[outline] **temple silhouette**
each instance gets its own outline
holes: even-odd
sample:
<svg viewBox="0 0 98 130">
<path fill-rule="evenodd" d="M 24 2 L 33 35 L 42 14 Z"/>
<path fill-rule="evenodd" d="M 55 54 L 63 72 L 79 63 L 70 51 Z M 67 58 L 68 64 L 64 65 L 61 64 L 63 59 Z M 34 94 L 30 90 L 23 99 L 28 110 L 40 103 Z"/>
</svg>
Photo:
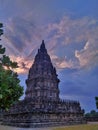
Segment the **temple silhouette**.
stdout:
<svg viewBox="0 0 98 130">
<path fill-rule="evenodd" d="M 62 125 L 79 124 L 84 123 L 84 110 L 82 110 L 79 102 L 77 101 L 68 100 L 64 100 L 60 99 L 59 95 L 60 91 L 59 88 L 59 84 L 60 80 L 58 78 L 58 74 L 57 76 L 56 70 L 51 61 L 50 57 L 47 52 L 47 49 L 45 48 L 45 44 L 43 39 L 41 46 L 40 45 L 40 49 L 38 49 L 38 53 L 36 54 L 34 62 L 29 71 L 28 77 L 26 81 L 27 89 L 26 87 L 25 97 L 23 100 L 18 102 L 12 106 L 8 112 L 5 112 L 4 116 L 3 123 L 9 125 L 23 127 L 37 127 L 56 126 Z"/>
</svg>

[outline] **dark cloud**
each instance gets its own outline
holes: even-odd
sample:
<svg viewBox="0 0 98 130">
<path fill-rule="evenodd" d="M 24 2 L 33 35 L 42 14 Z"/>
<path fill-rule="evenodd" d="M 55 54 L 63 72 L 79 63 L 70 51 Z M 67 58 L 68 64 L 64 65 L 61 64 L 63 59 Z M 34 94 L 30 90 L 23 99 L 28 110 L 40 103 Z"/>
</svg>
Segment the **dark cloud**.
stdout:
<svg viewBox="0 0 98 130">
<path fill-rule="evenodd" d="M 67 95 L 65 94 L 69 95 L 67 94 L 72 95 L 78 95 L 76 96 L 83 95 L 88 95 L 90 94 L 86 91 L 85 91 L 83 86 L 86 86 L 86 83 L 81 82 L 83 83 L 81 85 L 80 82 L 76 81 L 69 80 L 67 79 L 68 80 L 64 79 L 66 80 L 62 82 L 64 83 L 61 83 L 60 87 L 61 85 L 60 89 L 61 87 L 61 94 L 63 94 Z"/>
<path fill-rule="evenodd" d="M 71 73 L 72 74 L 73 73 L 77 73 L 75 72 L 80 71 L 76 68 L 68 68 L 66 67 L 65 69 L 60 72 L 61 74 L 63 71 L 63 74 L 67 75 Z"/>
<path fill-rule="evenodd" d="M 77 69 L 76 71 L 73 69 L 68 69 L 70 68 L 62 70 L 62 72 L 59 72 L 59 76 L 61 81 L 59 87 L 61 91 L 61 93 L 60 94 L 62 98 L 67 99 L 65 98 L 70 99 L 79 100 L 83 108 L 87 111 L 91 110 L 89 109 L 94 109 L 96 108 L 95 101 L 95 96 L 98 95 L 98 82 L 97 77 L 98 79 L 98 72 L 97 74 L 98 68 L 98 67 L 96 67 L 91 70 Z"/>
<path fill-rule="evenodd" d="M 92 69 L 91 74 L 93 76 L 97 78 L 98 76 L 98 66 L 96 66 L 96 67 Z"/>
</svg>

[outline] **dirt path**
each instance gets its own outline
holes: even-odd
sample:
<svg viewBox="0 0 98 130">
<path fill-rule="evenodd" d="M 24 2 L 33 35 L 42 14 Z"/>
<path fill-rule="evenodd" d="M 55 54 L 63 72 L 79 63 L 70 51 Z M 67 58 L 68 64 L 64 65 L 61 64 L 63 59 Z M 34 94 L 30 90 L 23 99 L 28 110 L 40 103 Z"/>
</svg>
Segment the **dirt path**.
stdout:
<svg viewBox="0 0 98 130">
<path fill-rule="evenodd" d="M 0 130 L 52 130 L 52 128 L 51 127 L 45 128 L 20 128 L 16 127 L 6 126 L 0 125 Z"/>
<path fill-rule="evenodd" d="M 87 122 L 87 124 L 98 124 L 98 122 Z"/>
</svg>

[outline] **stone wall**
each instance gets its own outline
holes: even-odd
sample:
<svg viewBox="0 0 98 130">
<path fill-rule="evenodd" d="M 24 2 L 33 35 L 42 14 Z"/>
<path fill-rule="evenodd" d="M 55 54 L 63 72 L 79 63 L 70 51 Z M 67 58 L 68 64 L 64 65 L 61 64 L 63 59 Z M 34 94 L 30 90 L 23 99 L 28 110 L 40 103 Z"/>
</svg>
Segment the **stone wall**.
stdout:
<svg viewBox="0 0 98 130">
<path fill-rule="evenodd" d="M 83 124 L 85 123 L 85 119 L 84 121 L 82 116 L 80 117 L 76 117 L 75 115 L 73 116 L 66 114 L 67 115 L 63 114 L 62 114 L 46 113 L 23 113 L 25 114 L 13 115 L 13 118 L 12 115 L 6 116 L 5 117 L 4 122 L 3 120 L 3 124 L 15 126 L 20 127 L 44 127 L 55 126 L 68 125 L 79 124 Z"/>
</svg>

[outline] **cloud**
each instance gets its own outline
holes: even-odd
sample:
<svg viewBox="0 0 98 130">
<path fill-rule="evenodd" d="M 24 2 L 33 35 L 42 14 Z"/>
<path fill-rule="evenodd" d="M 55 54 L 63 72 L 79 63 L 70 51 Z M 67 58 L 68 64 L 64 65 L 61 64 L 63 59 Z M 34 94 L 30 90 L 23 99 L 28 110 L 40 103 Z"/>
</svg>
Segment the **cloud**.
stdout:
<svg viewBox="0 0 98 130">
<path fill-rule="evenodd" d="M 25 55 L 29 55 L 30 52 L 34 49 L 40 44 L 42 39 L 42 36 L 43 32 L 41 35 L 42 29 L 42 28 L 37 26 L 34 22 L 32 18 L 31 14 L 28 13 L 28 15 L 20 17 L 9 18 L 8 22 L 9 23 L 5 24 L 5 29 L 6 27 L 3 40 L 6 41 L 5 44 L 5 46 L 9 49 L 8 52 L 10 55 L 13 49 L 14 50 L 14 54 L 17 55 L 21 55 L 22 52 Z"/>
<path fill-rule="evenodd" d="M 92 68 L 90 67 L 94 66 L 92 67 L 98 66 L 98 45 L 97 41 L 90 39 L 91 40 L 87 41 L 83 49 L 79 50 L 81 51 L 76 50 L 75 53 L 76 59 L 77 57 L 80 63 L 80 67 Z"/>
<path fill-rule="evenodd" d="M 54 45 L 55 49 L 54 53 L 60 55 L 58 53 L 60 49 L 63 50 L 65 46 L 66 49 L 70 43 L 71 46 L 72 44 L 75 46 L 73 46 L 74 53 L 70 59 L 69 58 L 68 64 L 73 62 L 70 67 L 76 68 L 77 67 L 82 67 L 91 66 L 98 65 L 98 42 L 97 44 L 98 38 L 98 20 L 87 17 L 85 17 L 78 19 L 72 19 L 72 18 L 68 16 L 64 16 L 60 21 L 56 23 L 52 23 L 48 25 L 48 29 L 49 37 L 48 37 L 53 44 L 51 45 Z M 78 47 L 75 47 L 82 43 L 83 43 L 84 45 L 85 41 L 86 43 L 83 49 L 82 48 L 78 50 Z M 69 66 L 65 64 L 65 60 L 63 63 L 57 65 L 62 66 L 68 67 Z M 65 52 L 68 55 L 70 55 L 71 52 L 67 53 Z M 63 55 L 62 55 L 64 58 L 64 52 Z M 74 48 L 75 48 L 77 49 L 74 50 Z M 78 62 L 77 60 L 78 58 Z M 89 42 L 86 42 L 87 41 Z"/>
<path fill-rule="evenodd" d="M 36 24 L 32 12 L 30 12 L 24 16 L 20 17 L 14 17 L 9 19 L 8 24 L 4 27 L 6 27 L 6 30 L 4 36 L 3 41 L 7 41 L 4 43 L 7 48 L 7 54 L 12 56 L 12 55 L 16 57 L 21 57 L 21 55 L 24 59 L 28 57 L 30 60 L 30 56 L 32 61 L 40 45 L 43 38 L 44 37 L 45 39 L 46 47 L 51 57 L 52 61 L 57 68 L 58 69 L 71 68 L 75 68 L 86 67 L 87 65 L 92 66 L 97 63 L 98 52 L 97 51 L 98 48 L 97 43 L 98 29 L 97 24 L 98 26 L 98 22 L 97 20 L 86 17 L 80 18 L 81 19 L 74 18 L 74 19 L 69 16 L 65 16 L 59 20 L 43 25 L 39 25 L 37 22 Z M 88 41 L 85 45 L 83 49 L 83 46 L 86 41 Z M 79 48 L 82 43 L 84 44 Z M 25 62 L 24 60 L 24 64 L 26 65 Z M 71 45 L 73 46 L 68 46 Z"/>
<path fill-rule="evenodd" d="M 48 30 L 50 33 L 54 31 L 55 31 L 54 36 L 53 34 L 54 39 L 58 39 L 62 37 L 63 41 L 64 46 L 65 45 L 74 42 L 72 43 L 76 42 L 80 42 L 84 40 L 88 40 L 91 37 L 97 37 L 98 29 L 96 25 L 98 24 L 98 21 L 93 19 L 87 18 L 89 17 L 85 17 L 78 19 L 72 19 L 72 18 L 68 16 L 64 16 L 58 23 L 49 24 L 48 26 Z"/>
<path fill-rule="evenodd" d="M 94 98 L 98 93 L 98 63 L 98 19 L 96 19 L 97 13 L 98 11 L 94 10 L 95 8 L 95 2 L 94 5 L 90 3 L 87 9 L 85 3 L 81 3 L 84 8 L 81 10 L 76 9 L 76 2 L 71 10 L 70 9 L 70 2 L 67 2 L 63 7 L 61 3 L 60 4 L 55 0 L 55 2 L 48 0 L 43 0 L 44 2 L 37 0 L 17 0 L 13 1 L 11 0 L 7 1 L 1 0 L 1 6 L 0 11 L 1 20 L 3 20 L 4 26 L 4 34 L 2 37 L 2 43 L 6 48 L 6 54 L 10 56 L 12 60 L 18 62 L 19 68 L 16 70 L 19 74 L 21 80 L 21 84 L 25 86 L 24 81 L 27 75 L 29 69 L 34 62 L 34 58 L 41 43 L 42 39 L 44 39 L 49 56 L 50 55 L 53 64 L 56 68 L 61 81 L 59 86 L 61 91 L 60 96 L 66 99 L 79 100 L 83 107 L 83 108 L 87 109 L 85 108 L 93 109 L 95 104 Z M 87 15 L 91 17 L 85 17 L 83 17 Z M 56 3 L 56 6 L 53 5 Z M 88 8 L 91 6 L 92 8 Z M 68 11 L 72 11 L 72 13 L 70 12 Z M 89 70 L 86 68 L 90 68 Z"/>
<path fill-rule="evenodd" d="M 14 69 L 14 71 L 15 71 L 19 74 L 25 74 L 26 73 L 27 75 L 29 68 L 30 70 L 30 68 L 34 61 L 34 60 L 33 58 L 31 62 L 31 60 L 27 58 L 21 57 L 17 56 L 19 57 L 11 56 L 10 57 L 12 61 L 16 61 L 18 64 L 18 68 Z"/>
<path fill-rule="evenodd" d="M 65 57 L 59 58 L 58 56 L 54 55 L 50 55 L 53 62 L 54 66 L 58 69 L 70 68 L 74 65 L 73 64 L 70 60 L 68 61 L 67 57 Z"/>
</svg>

